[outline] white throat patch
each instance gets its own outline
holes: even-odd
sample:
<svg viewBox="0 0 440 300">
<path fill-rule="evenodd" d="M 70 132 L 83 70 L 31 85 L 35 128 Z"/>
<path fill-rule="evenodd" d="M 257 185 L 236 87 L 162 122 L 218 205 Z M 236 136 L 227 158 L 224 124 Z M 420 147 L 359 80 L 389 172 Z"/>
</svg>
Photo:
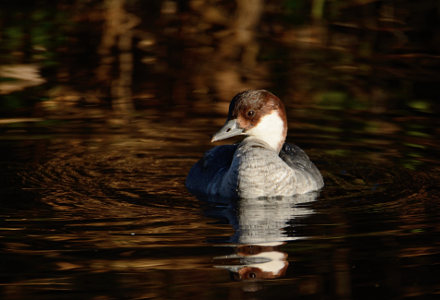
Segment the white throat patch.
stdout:
<svg viewBox="0 0 440 300">
<path fill-rule="evenodd" d="M 272 148 L 276 150 L 280 150 L 285 137 L 283 136 L 284 128 L 284 123 L 282 119 L 277 111 L 272 111 L 271 113 L 262 117 L 256 126 L 247 131 L 246 134 L 250 136 L 253 136 L 269 144 Z"/>
</svg>

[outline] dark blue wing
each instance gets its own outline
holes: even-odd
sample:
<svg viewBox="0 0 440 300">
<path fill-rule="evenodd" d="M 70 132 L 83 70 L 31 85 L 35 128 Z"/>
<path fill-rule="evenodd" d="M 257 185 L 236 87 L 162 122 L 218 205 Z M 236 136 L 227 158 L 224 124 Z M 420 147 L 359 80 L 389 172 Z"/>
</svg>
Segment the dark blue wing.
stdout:
<svg viewBox="0 0 440 300">
<path fill-rule="evenodd" d="M 191 169 L 186 179 L 185 184 L 189 191 L 196 194 L 210 194 L 208 187 L 211 182 L 223 177 L 229 168 L 238 145 L 234 144 L 235 145 L 228 145 L 216 146 L 205 153 L 203 158 L 198 161 Z"/>
</svg>

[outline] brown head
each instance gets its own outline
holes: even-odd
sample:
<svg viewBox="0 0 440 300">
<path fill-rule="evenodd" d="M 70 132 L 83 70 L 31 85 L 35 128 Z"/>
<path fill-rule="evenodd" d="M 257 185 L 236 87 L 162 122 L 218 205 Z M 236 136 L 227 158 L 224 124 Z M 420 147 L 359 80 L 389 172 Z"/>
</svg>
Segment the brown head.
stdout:
<svg viewBox="0 0 440 300">
<path fill-rule="evenodd" d="M 232 99 L 229 108 L 228 118 L 225 124 L 212 138 L 212 142 L 239 135 L 253 136 L 267 143 L 275 150 L 279 152 L 285 140 L 287 133 L 287 122 L 285 108 L 280 99 L 273 94 L 265 90 L 249 90 L 238 94 Z"/>
</svg>

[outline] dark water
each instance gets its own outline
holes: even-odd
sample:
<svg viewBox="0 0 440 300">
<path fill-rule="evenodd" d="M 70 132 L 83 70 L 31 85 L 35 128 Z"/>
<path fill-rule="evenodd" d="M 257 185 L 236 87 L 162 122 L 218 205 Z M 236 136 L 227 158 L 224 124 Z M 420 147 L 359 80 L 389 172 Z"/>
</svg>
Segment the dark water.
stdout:
<svg viewBox="0 0 440 300">
<path fill-rule="evenodd" d="M 386 15 L 394 5 L 378 0 L 375 6 L 349 6 L 341 9 L 363 22 L 353 24 L 351 19 L 320 16 L 316 6 L 313 15 L 321 21 L 302 19 L 299 9 L 310 15 L 309 6 L 297 8 L 294 1 L 263 6 L 256 29 L 249 18 L 251 37 L 231 38 L 231 32 L 241 31 L 214 14 L 217 10 L 240 14 L 246 12 L 246 5 L 189 1 L 187 5 L 161 0 L 148 5 L 135 2 L 107 1 L 127 8 L 116 13 L 140 17 L 124 34 L 132 34 L 132 43 L 106 46 L 104 36 L 112 32 L 99 1 L 78 1 L 74 7 L 61 1 L 56 8 L 34 1 L 28 8 L 5 6 L 2 30 L 0 132 L 0 290 L 2 299 L 286 299 L 298 298 L 329 299 L 428 299 L 440 296 L 440 162 L 438 86 L 438 48 L 427 16 L 427 25 L 416 18 L 437 5 L 428 1 L 408 20 L 399 9 L 393 14 L 394 30 L 377 21 L 375 29 L 359 23 L 372 24 L 376 10 Z M 223 124 L 229 99 L 243 88 L 269 88 L 287 104 L 289 124 L 288 141 L 303 147 L 322 172 L 327 186 L 319 193 L 284 198 L 234 201 L 196 198 L 185 189 L 184 181 L 189 169 L 211 146 L 209 137 Z M 28 77 L 19 79 L 3 67 L 12 65 Z M 412 11 L 411 3 L 403 1 L 401 10 Z M 405 20 L 412 31 L 396 26 Z"/>
</svg>

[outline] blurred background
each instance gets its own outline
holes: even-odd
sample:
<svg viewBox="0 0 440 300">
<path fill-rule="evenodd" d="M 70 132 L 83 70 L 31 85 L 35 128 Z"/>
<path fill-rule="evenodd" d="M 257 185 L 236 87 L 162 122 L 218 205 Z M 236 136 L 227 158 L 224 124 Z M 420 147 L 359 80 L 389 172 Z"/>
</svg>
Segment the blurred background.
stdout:
<svg viewBox="0 0 440 300">
<path fill-rule="evenodd" d="M 69 1 L 18 0 L 2 2 L 0 16 L 0 70 L 1 116 L 6 117 L 31 117 L 86 111 L 91 107 L 110 107 L 115 113 L 128 114 L 139 108 L 166 105 L 182 105 L 195 106 L 205 101 L 228 101 L 236 92 L 251 88 L 268 88 L 287 102 L 322 105 L 336 109 L 361 109 L 377 113 L 401 105 L 427 112 L 438 111 L 437 91 L 440 44 L 439 25 L 439 2 L 434 0 L 410 1 L 355 0 L 351 1 L 328 0 L 222 1 L 211 0 L 163 1 L 110 0 L 106 1 L 81 0 Z"/>
<path fill-rule="evenodd" d="M 194 299 L 281 299 L 295 296 L 346 299 L 368 299 L 384 295 L 390 298 L 422 298 L 439 294 L 438 244 L 440 217 L 439 100 L 440 70 L 440 2 L 436 0 L 185 0 L 79 0 L 71 1 L 19 0 L 0 2 L 0 253 L 3 258 L 0 273 L 2 299 L 113 299 L 117 298 Z M 185 190 L 184 181 L 189 169 L 211 146 L 210 137 L 224 123 L 230 99 L 243 89 L 268 89 L 285 102 L 290 126 L 287 140 L 303 147 L 324 175 L 326 187 L 317 198 L 278 203 L 213 203 L 198 199 Z M 279 264 L 273 270 L 266 264 L 258 274 L 258 264 L 273 260 Z M 262 242 L 272 242 L 271 246 L 261 247 Z"/>
</svg>

